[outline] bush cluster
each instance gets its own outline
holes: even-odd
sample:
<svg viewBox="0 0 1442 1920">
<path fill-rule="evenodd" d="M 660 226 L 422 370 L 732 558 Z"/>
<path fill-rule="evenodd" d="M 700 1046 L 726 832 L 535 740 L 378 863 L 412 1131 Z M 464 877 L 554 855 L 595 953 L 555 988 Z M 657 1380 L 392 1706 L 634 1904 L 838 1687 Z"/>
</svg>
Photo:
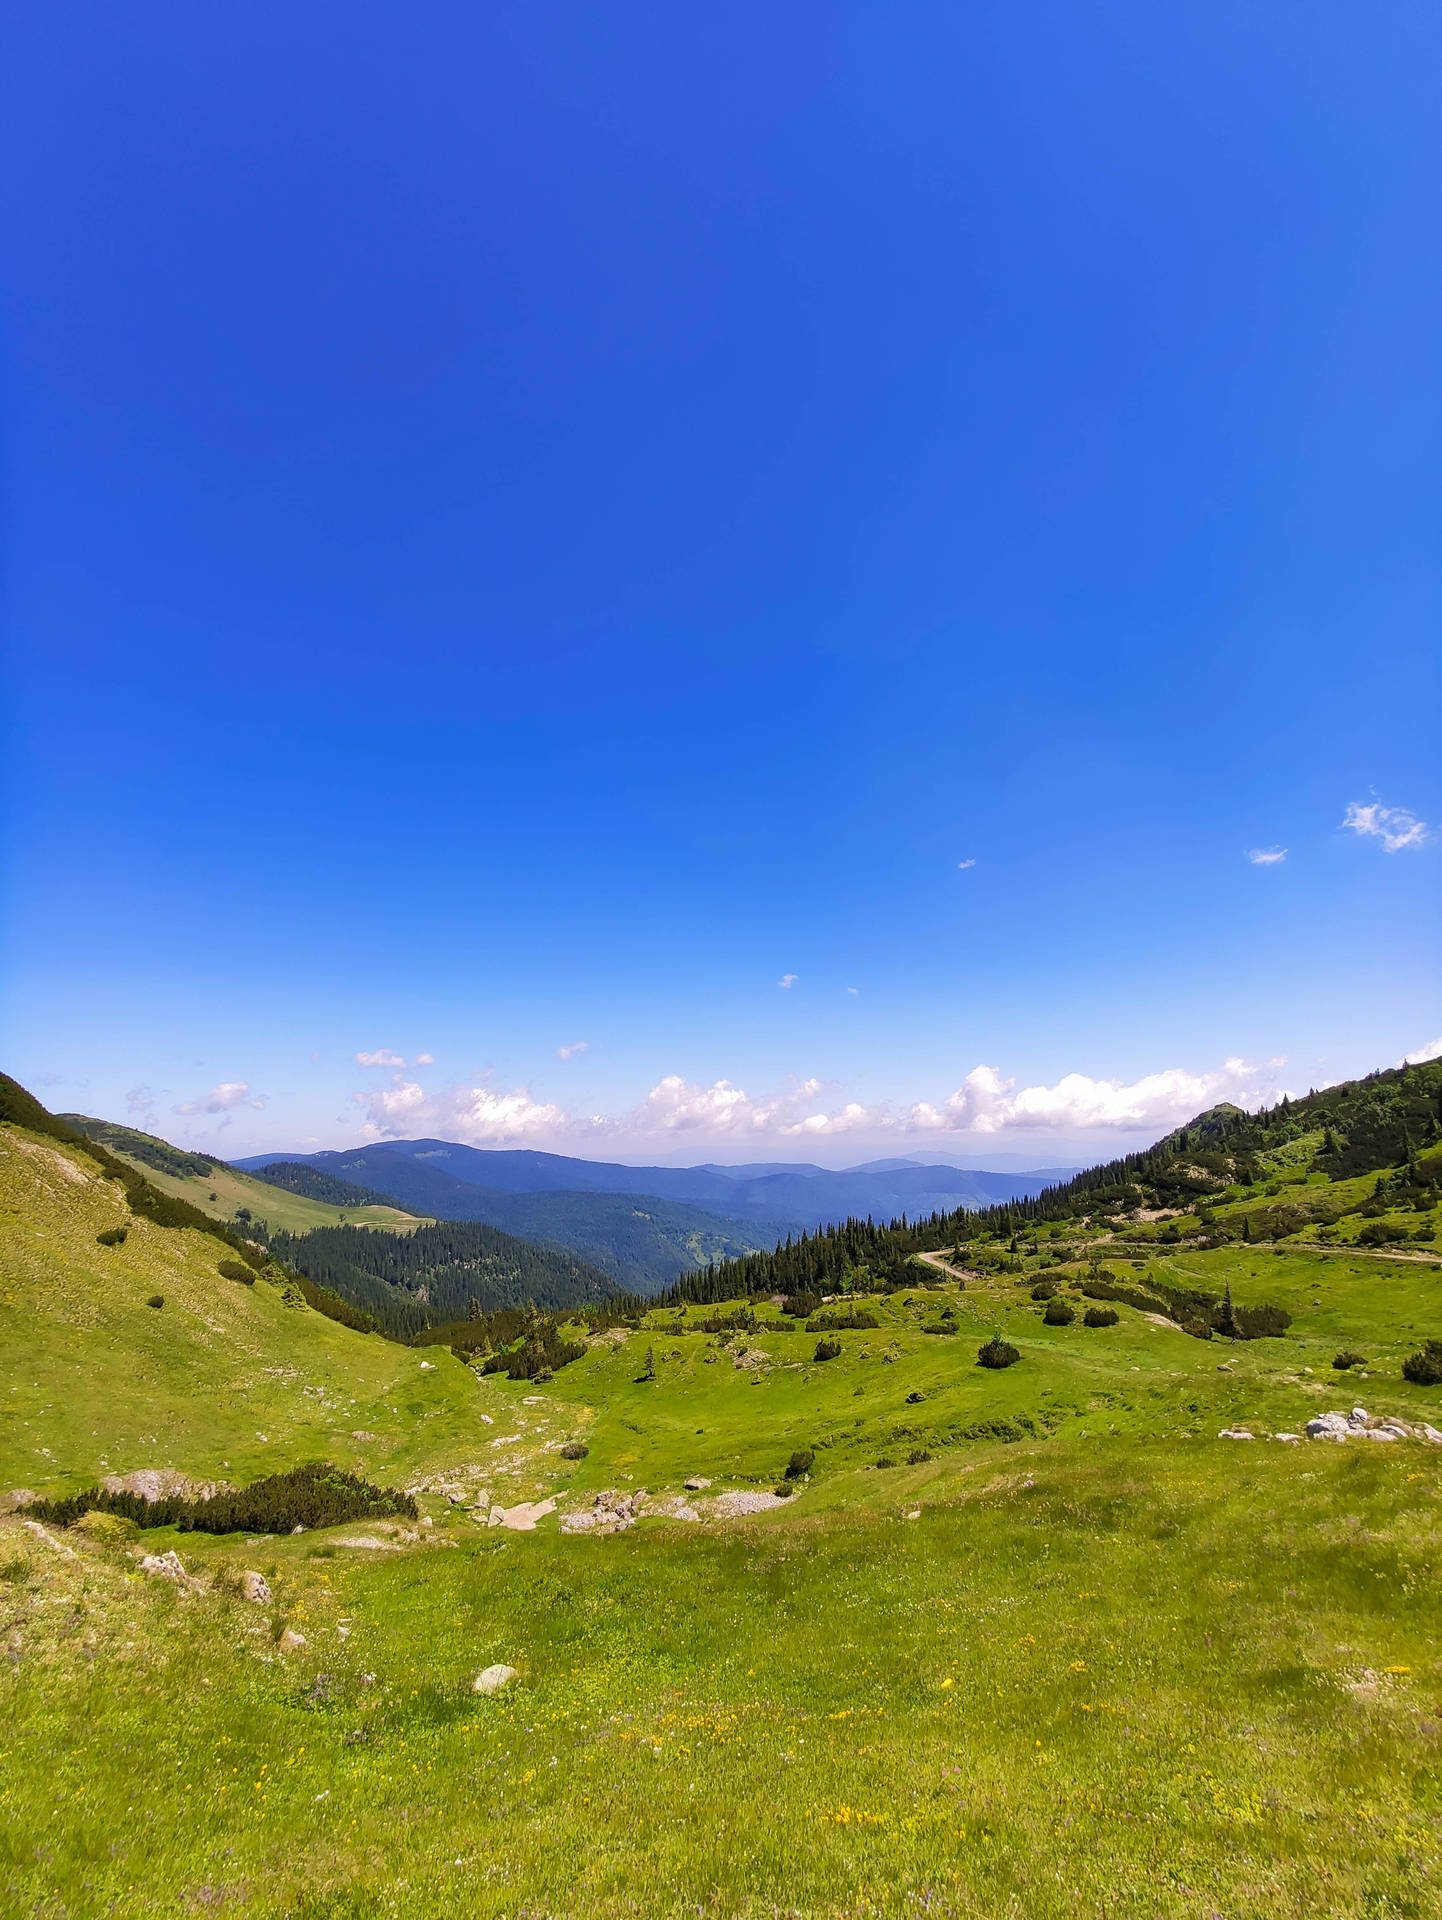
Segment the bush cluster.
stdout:
<svg viewBox="0 0 1442 1920">
<path fill-rule="evenodd" d="M 1423 1347 L 1404 1361 L 1402 1370 L 1405 1378 L 1413 1384 L 1429 1386 L 1442 1384 L 1442 1340 L 1433 1339 L 1425 1342 Z"/>
<path fill-rule="evenodd" d="M 584 1443 L 577 1441 L 567 1443 L 560 1448 L 560 1457 L 570 1461 L 577 1461 L 587 1457 L 589 1450 Z"/>
<path fill-rule="evenodd" d="M 997 1333 L 978 1350 L 978 1365 L 996 1370 L 1008 1367 L 1018 1362 L 1022 1356 L 1017 1348 L 1004 1340 Z"/>
<path fill-rule="evenodd" d="M 245 1285 L 254 1285 L 256 1278 L 255 1270 L 241 1261 L 226 1259 L 218 1263 L 217 1270 L 221 1277 Z"/>
<path fill-rule="evenodd" d="M 1366 1365 L 1365 1356 L 1355 1350 L 1345 1349 L 1338 1352 L 1334 1357 L 1331 1364 L 1334 1369 L 1342 1371 Z"/>
<path fill-rule="evenodd" d="M 108 1247 L 118 1246 L 126 1240 L 129 1230 L 125 1227 L 117 1227 L 101 1231 L 96 1237 L 98 1244 Z"/>
<path fill-rule="evenodd" d="M 1063 1299 L 1053 1299 L 1046 1306 L 1042 1317 L 1045 1324 L 1053 1326 L 1063 1326 L 1072 1324 L 1076 1317 L 1075 1309 Z"/>
<path fill-rule="evenodd" d="M 823 1338 L 817 1342 L 814 1352 L 814 1360 L 818 1362 L 824 1362 L 838 1357 L 842 1351 L 841 1343 L 837 1340 L 830 1338 Z"/>
<path fill-rule="evenodd" d="M 806 1448 L 793 1451 L 785 1470 L 785 1475 L 788 1480 L 794 1480 L 802 1477 L 809 1473 L 814 1463 L 814 1450 Z"/>
<path fill-rule="evenodd" d="M 296 1527 L 312 1528 L 391 1516 L 418 1517 L 415 1501 L 403 1492 L 380 1488 L 329 1463 L 315 1463 L 263 1478 L 244 1489 L 220 1492 L 205 1500 L 172 1496 L 149 1502 L 140 1494 L 93 1488 L 60 1500 L 33 1502 L 27 1511 L 33 1518 L 67 1528 L 88 1512 L 115 1514 L 143 1528 L 171 1526 L 183 1531 L 223 1534 L 235 1532 L 288 1533 Z"/>
</svg>

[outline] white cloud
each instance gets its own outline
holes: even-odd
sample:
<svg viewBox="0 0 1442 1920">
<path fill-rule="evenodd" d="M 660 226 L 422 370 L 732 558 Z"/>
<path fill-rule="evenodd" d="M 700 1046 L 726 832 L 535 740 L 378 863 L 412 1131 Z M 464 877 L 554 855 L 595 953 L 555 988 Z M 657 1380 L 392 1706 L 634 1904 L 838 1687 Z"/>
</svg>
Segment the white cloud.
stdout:
<svg viewBox="0 0 1442 1920">
<path fill-rule="evenodd" d="M 1397 1062 L 1397 1066 L 1418 1065 L 1442 1058 L 1442 1037 L 1438 1037 L 1415 1051 L 1406 1055 Z"/>
<path fill-rule="evenodd" d="M 969 858 L 958 862 L 958 870 L 963 871 L 976 867 L 977 862 L 975 858 Z"/>
<path fill-rule="evenodd" d="M 155 1095 L 148 1085 L 141 1084 L 129 1089 L 126 1095 L 126 1108 L 129 1113 L 136 1114 L 153 1110 L 155 1102 Z"/>
<path fill-rule="evenodd" d="M 1342 824 L 1363 837 L 1377 837 L 1383 841 L 1385 851 L 1391 853 L 1424 843 L 1428 837 L 1428 827 L 1407 809 L 1389 807 L 1377 802 L 1364 805 L 1355 802 L 1348 805 Z"/>
<path fill-rule="evenodd" d="M 859 996 L 859 989 L 853 986 L 848 986 L 845 991 L 850 995 L 855 996 Z"/>
<path fill-rule="evenodd" d="M 1014 1081 L 1003 1077 L 995 1067 L 979 1065 L 940 1107 L 919 1103 L 908 1116 L 910 1128 L 993 1134 L 1009 1128 L 1087 1131 L 1100 1129 L 1159 1133 L 1222 1101 L 1253 1107 L 1280 1096 L 1281 1090 L 1265 1082 L 1264 1077 L 1284 1063 L 1278 1060 L 1259 1066 L 1234 1057 L 1217 1070 L 1197 1074 L 1177 1067 L 1145 1076 L 1133 1083 L 1095 1079 L 1076 1073 L 1065 1075 L 1052 1088 L 1042 1085 L 1016 1090 Z"/>
<path fill-rule="evenodd" d="M 1286 859 L 1288 850 L 1284 848 L 1276 848 L 1266 849 L 1256 848 L 1248 851 L 1247 858 L 1255 866 L 1269 866 L 1281 863 Z"/>
<path fill-rule="evenodd" d="M 243 1106 L 258 1109 L 263 1108 L 264 1100 L 253 1096 L 247 1082 L 221 1083 L 206 1095 L 175 1106 L 172 1111 L 180 1115 L 222 1114 Z"/>
<path fill-rule="evenodd" d="M 427 1066 L 435 1063 L 435 1057 L 428 1052 L 422 1052 L 415 1057 L 414 1066 Z"/>
<path fill-rule="evenodd" d="M 354 1057 L 356 1065 L 369 1068 L 380 1066 L 404 1068 L 406 1064 L 405 1060 L 388 1048 L 383 1047 L 373 1052 L 357 1052 Z"/>
<path fill-rule="evenodd" d="M 581 1041 L 557 1047 L 556 1056 L 564 1061 L 575 1055 L 586 1052 L 589 1046 L 587 1041 Z"/>
<path fill-rule="evenodd" d="M 720 1079 L 707 1088 L 671 1074 L 652 1088 L 642 1108 L 628 1118 L 627 1124 L 649 1133 L 695 1131 L 710 1135 L 766 1134 L 781 1137 L 847 1132 L 863 1125 L 886 1125 L 885 1110 L 852 1103 L 829 1115 L 816 1105 L 824 1084 L 812 1078 L 777 1096 L 757 1100 L 729 1082 Z"/>
<path fill-rule="evenodd" d="M 534 1101 L 525 1087 L 502 1094 L 489 1087 L 454 1086 L 437 1095 L 428 1095 L 418 1083 L 408 1082 L 397 1072 L 388 1088 L 355 1093 L 351 1098 L 365 1110 L 364 1135 L 373 1138 L 396 1137 L 424 1132 L 474 1145 L 490 1145 L 556 1135 L 575 1124 L 561 1107 Z"/>
<path fill-rule="evenodd" d="M 785 973 L 780 978 L 776 984 L 783 989 L 790 989 L 796 982 L 799 976 L 794 973 Z"/>
</svg>

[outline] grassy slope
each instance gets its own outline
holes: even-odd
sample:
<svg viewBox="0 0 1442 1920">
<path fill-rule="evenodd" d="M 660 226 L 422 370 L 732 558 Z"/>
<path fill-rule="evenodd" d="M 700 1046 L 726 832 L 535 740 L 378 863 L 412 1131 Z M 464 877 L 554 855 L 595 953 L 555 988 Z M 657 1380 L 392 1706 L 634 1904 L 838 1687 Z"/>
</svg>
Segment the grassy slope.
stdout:
<svg viewBox="0 0 1442 1920">
<path fill-rule="evenodd" d="M 1241 1247 L 1155 1253 L 1141 1270 L 1293 1311 L 1286 1338 L 1238 1345 L 1190 1340 L 1121 1305 L 1116 1328 L 1049 1327 L 1011 1275 L 871 1302 L 881 1328 L 841 1333 L 842 1357 L 813 1364 L 814 1334 L 746 1335 L 773 1363 L 756 1376 L 710 1335 L 664 1333 L 668 1312 L 619 1347 L 600 1343 L 546 1387 L 415 1369 L 420 1357 L 287 1310 L 263 1287 L 227 1290 L 195 1236 L 142 1229 L 113 1254 L 93 1244 L 120 1204 L 9 1155 L 0 1183 L 20 1245 L 28 1347 L 21 1452 L 28 1485 L 72 1483 L 98 1442 L 114 1464 L 257 1470 L 329 1445 L 342 1424 L 384 1433 L 367 1464 L 454 1469 L 507 1503 L 546 1492 L 577 1506 L 603 1485 L 676 1490 L 686 1473 L 769 1487 L 794 1446 L 818 1449 L 813 1483 L 784 1511 L 707 1529 L 650 1521 L 615 1539 L 502 1534 L 428 1496 L 433 1550 L 378 1557 L 312 1537 L 258 1544 L 147 1536 L 198 1566 L 263 1565 L 277 1590 L 269 1611 L 136 1580 L 127 1555 L 74 1540 L 75 1561 L 0 1522 L 12 1646 L 3 1863 L 28 1912 L 145 1914 L 216 1905 L 294 1916 L 566 1915 L 1077 1915 L 1427 1916 L 1436 1911 L 1439 1849 L 1438 1507 L 1442 1453 L 1414 1443 L 1247 1447 L 1215 1440 L 1223 1424 L 1297 1430 L 1316 1409 L 1363 1405 L 1442 1423 L 1442 1391 L 1405 1384 L 1399 1359 L 1442 1324 L 1442 1276 L 1434 1263 Z M 138 1377 L 165 1444 L 141 1453 L 114 1445 Z M 968 1425 L 1023 1416 L 1054 1431 L 1013 1445 L 955 1438 Z M 975 1367 L 976 1344 L 998 1326 L 1023 1350 L 1022 1364 L 999 1375 Z M 404 1374 L 335 1421 L 320 1401 L 356 1391 L 365 1364 Z M 522 1669 L 513 1695 L 479 1700 L 469 1677 L 497 1659 Z M 1368 1354 L 1366 1376 L 1330 1372 L 1339 1345 Z M 164 1263 L 164 1289 L 187 1317 L 142 1306 Z M 932 1461 L 878 1472 L 871 1462 L 916 1448 Z M 267 1407 L 235 1406 L 227 1388 L 242 1374 Z M 309 1644 L 282 1656 L 272 1638 L 288 1619 Z M 590 1455 L 566 1467 L 555 1446 L 584 1433 Z M 950 1304 L 956 1337 L 921 1333 Z"/>
<path fill-rule="evenodd" d="M 248 1288 L 220 1277 L 216 1265 L 227 1249 L 196 1231 L 158 1228 L 127 1213 L 116 1185 L 99 1177 L 88 1155 L 9 1128 L 0 1133 L 0 1341 L 10 1359 L 0 1430 L 0 1486 L 76 1487 L 107 1471 L 162 1465 L 241 1481 L 304 1458 L 330 1457 L 388 1479 L 405 1476 L 474 1447 L 476 1387 L 471 1374 L 446 1353 L 429 1354 L 434 1370 L 422 1371 L 420 1354 L 344 1328 L 309 1310 L 289 1308 L 264 1280 Z M 95 1234 L 118 1224 L 129 1228 L 123 1246 L 100 1247 Z M 156 1292 L 166 1301 L 159 1312 L 144 1304 Z"/>
<path fill-rule="evenodd" d="M 318 1227 L 346 1224 L 376 1227 L 394 1231 L 409 1231 L 422 1222 L 420 1217 L 393 1208 L 374 1205 L 345 1209 L 291 1193 L 217 1162 L 210 1176 L 191 1175 L 179 1176 L 157 1169 L 121 1152 L 152 1184 L 171 1196 L 184 1199 L 218 1220 L 232 1221 L 238 1207 L 247 1207 L 255 1218 L 264 1220 L 270 1228 L 303 1233 Z"/>
</svg>

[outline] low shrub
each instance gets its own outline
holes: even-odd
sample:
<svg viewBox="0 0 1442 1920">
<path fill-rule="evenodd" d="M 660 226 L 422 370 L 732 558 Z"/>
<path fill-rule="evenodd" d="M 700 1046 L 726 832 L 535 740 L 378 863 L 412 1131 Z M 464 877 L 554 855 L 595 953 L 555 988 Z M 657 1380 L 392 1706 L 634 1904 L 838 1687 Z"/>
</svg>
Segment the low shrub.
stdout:
<svg viewBox="0 0 1442 1920">
<path fill-rule="evenodd" d="M 906 1404 L 918 1404 L 924 1401 L 926 1396 L 921 1390 L 914 1390 L 906 1396 Z"/>
<path fill-rule="evenodd" d="M 218 1263 L 217 1270 L 221 1277 L 237 1283 L 250 1286 L 255 1284 L 256 1273 L 249 1265 L 237 1260 L 224 1259 Z"/>
<path fill-rule="evenodd" d="M 896 1462 L 889 1457 L 883 1456 L 874 1463 L 877 1470 L 888 1470 L 895 1468 Z"/>
<path fill-rule="evenodd" d="M 793 1486 L 783 1481 L 775 1486 L 772 1490 L 776 1497 L 784 1499 L 790 1498 L 796 1490 Z"/>
<path fill-rule="evenodd" d="M 577 1441 L 567 1443 L 560 1448 L 560 1457 L 570 1461 L 577 1461 L 587 1457 L 589 1450 L 584 1443 Z"/>
<path fill-rule="evenodd" d="M 146 1303 L 148 1307 L 158 1310 L 162 1309 L 164 1305 L 164 1296 L 160 1294 L 153 1294 L 147 1298 Z"/>
<path fill-rule="evenodd" d="M 1044 1280 L 1035 1284 L 1031 1289 L 1031 1297 L 1034 1301 L 1043 1302 L 1051 1300 L 1059 1291 L 1058 1283 L 1051 1280 Z"/>
<path fill-rule="evenodd" d="M 1403 1364 L 1403 1375 L 1410 1383 L 1427 1386 L 1442 1384 L 1442 1340 L 1427 1340 L 1421 1349 L 1407 1358 Z"/>
<path fill-rule="evenodd" d="M 120 1546 L 133 1536 L 137 1530 L 134 1523 L 119 1515 L 92 1509 L 79 1517 L 73 1524 L 76 1531 L 83 1533 L 98 1545 Z"/>
<path fill-rule="evenodd" d="M 1017 1348 L 1004 1340 L 997 1333 L 978 1350 L 977 1364 L 995 1370 L 1006 1368 L 1018 1362 L 1022 1356 Z"/>
<path fill-rule="evenodd" d="M 841 1354 L 842 1348 L 840 1341 L 828 1338 L 823 1338 L 816 1343 L 813 1359 L 818 1362 L 824 1362 L 833 1359 Z"/>
<path fill-rule="evenodd" d="M 96 1237 L 98 1244 L 108 1247 L 117 1246 L 125 1242 L 129 1230 L 125 1227 L 117 1227 L 101 1231 Z"/>
<path fill-rule="evenodd" d="M 807 1322 L 807 1332 L 826 1332 L 845 1329 L 865 1330 L 878 1328 L 878 1318 L 867 1309 L 853 1309 L 843 1311 L 828 1309 L 816 1315 Z"/>
<path fill-rule="evenodd" d="M 1334 1357 L 1331 1364 L 1334 1369 L 1342 1371 L 1366 1365 L 1365 1356 L 1355 1350 L 1345 1349 L 1338 1352 Z"/>
<path fill-rule="evenodd" d="M 1076 1318 L 1075 1309 L 1063 1299 L 1054 1299 L 1048 1303 L 1042 1316 L 1045 1324 L 1053 1326 L 1063 1326 L 1072 1324 Z"/>
<path fill-rule="evenodd" d="M 814 1450 L 807 1448 L 793 1451 L 785 1470 L 785 1477 L 789 1480 L 799 1479 L 810 1472 L 814 1462 Z"/>
<path fill-rule="evenodd" d="M 33 1502 L 26 1512 L 48 1523 L 69 1528 L 88 1513 L 116 1514 L 142 1528 L 174 1526 L 179 1530 L 218 1534 L 237 1532 L 288 1534 L 296 1527 L 313 1528 L 391 1516 L 418 1517 L 415 1501 L 404 1493 L 378 1487 L 328 1463 L 315 1463 L 258 1480 L 246 1489 L 221 1491 L 206 1500 L 171 1496 L 149 1502 L 140 1494 L 92 1488 L 62 1500 Z"/>
<path fill-rule="evenodd" d="M 1209 1320 L 1193 1317 L 1180 1322 L 1183 1331 L 1191 1337 L 1202 1340 L 1211 1340 L 1213 1336 L 1213 1328 Z"/>
<path fill-rule="evenodd" d="M 1084 1325 L 1089 1328 L 1102 1328 L 1118 1324 L 1119 1316 L 1114 1308 L 1093 1306 L 1084 1313 Z"/>
<path fill-rule="evenodd" d="M 907 1457 L 907 1465 L 915 1465 L 929 1462 L 933 1457 L 929 1450 L 921 1448 L 911 1450 Z"/>
</svg>

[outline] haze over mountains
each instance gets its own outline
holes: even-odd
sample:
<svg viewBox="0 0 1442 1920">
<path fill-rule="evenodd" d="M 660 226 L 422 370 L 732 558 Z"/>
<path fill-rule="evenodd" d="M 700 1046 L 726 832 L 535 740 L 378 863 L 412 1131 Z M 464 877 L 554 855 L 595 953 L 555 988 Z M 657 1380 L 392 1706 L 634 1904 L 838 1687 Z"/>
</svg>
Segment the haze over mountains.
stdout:
<svg viewBox="0 0 1442 1920">
<path fill-rule="evenodd" d="M 841 1171 L 787 1163 L 757 1163 L 739 1166 L 645 1167 L 590 1161 L 529 1149 L 481 1149 L 432 1137 L 303 1155 L 254 1155 L 233 1164 L 266 1179 L 275 1167 L 301 1167 L 383 1194 L 409 1210 L 443 1220 L 481 1222 L 525 1239 L 564 1248 L 602 1267 L 622 1286 L 647 1293 L 710 1261 L 770 1250 L 780 1241 L 855 1217 L 882 1221 L 987 1205 L 1036 1194 L 1068 1171 L 1048 1169 L 1016 1174 L 977 1171 L 907 1159 L 882 1160 Z"/>
</svg>

